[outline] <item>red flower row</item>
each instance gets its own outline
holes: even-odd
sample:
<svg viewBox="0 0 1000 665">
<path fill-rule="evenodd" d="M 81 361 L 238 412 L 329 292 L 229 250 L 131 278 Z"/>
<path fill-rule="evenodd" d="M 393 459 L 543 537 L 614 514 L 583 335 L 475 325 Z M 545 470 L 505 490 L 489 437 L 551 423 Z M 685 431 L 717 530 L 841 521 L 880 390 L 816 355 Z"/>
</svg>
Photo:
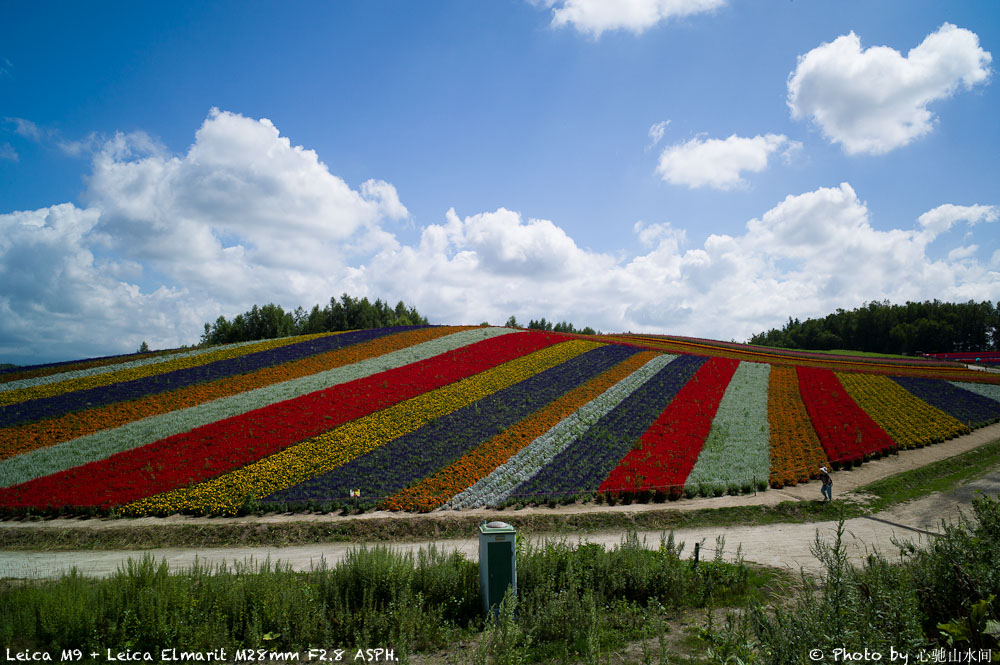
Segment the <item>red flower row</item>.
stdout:
<svg viewBox="0 0 1000 665">
<path fill-rule="evenodd" d="M 200 482 L 239 468 L 334 427 L 568 339 L 562 335 L 527 331 L 488 339 L 415 363 L 322 390 L 219 421 L 111 457 L 5 489 L 0 490 L 0 505 L 11 507 L 103 506 L 119 505 L 154 494 Z"/>
<path fill-rule="evenodd" d="M 801 366 L 797 368 L 802 400 L 805 404 L 814 428 L 829 459 L 834 465 L 847 464 L 857 464 L 873 456 L 879 456 L 895 448 L 896 444 L 887 433 L 872 420 L 851 398 L 832 370 Z"/>
<path fill-rule="evenodd" d="M 628 490 L 634 491 L 683 486 L 701 451 L 703 444 L 711 429 L 712 421 L 727 387 L 740 361 L 716 357 L 708 360 L 684 386 L 647 431 L 640 438 L 638 448 L 629 452 L 601 484 L 599 492 Z"/>
</svg>

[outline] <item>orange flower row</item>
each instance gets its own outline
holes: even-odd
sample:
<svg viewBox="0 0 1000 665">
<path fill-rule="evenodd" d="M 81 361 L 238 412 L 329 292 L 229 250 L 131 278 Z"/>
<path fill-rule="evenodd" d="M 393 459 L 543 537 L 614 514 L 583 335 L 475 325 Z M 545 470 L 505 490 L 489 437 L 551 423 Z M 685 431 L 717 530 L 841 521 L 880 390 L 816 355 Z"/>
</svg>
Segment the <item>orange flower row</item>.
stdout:
<svg viewBox="0 0 1000 665">
<path fill-rule="evenodd" d="M 449 466 L 419 483 L 388 498 L 381 504 L 380 508 L 391 510 L 429 511 L 435 509 L 488 475 L 498 466 L 571 414 L 644 365 L 659 354 L 651 351 L 636 354 L 616 366 L 566 394 L 546 407 L 471 451 Z"/>
<path fill-rule="evenodd" d="M 828 466 L 829 462 L 817 436 L 800 394 L 797 372 L 793 366 L 773 365 L 770 374 L 768 392 L 768 415 L 770 434 L 771 471 L 769 480 L 772 487 L 777 488 L 809 480 L 817 471 L 820 466 Z"/>
<path fill-rule="evenodd" d="M 139 399 L 71 413 L 49 420 L 0 429 L 0 460 L 106 429 L 118 427 L 137 420 L 195 406 L 199 404 L 357 362 L 451 334 L 471 327 L 432 327 L 398 333 L 341 349 L 302 359 L 288 364 L 264 368 L 250 373 L 190 386 L 173 391 L 146 396 Z"/>
</svg>

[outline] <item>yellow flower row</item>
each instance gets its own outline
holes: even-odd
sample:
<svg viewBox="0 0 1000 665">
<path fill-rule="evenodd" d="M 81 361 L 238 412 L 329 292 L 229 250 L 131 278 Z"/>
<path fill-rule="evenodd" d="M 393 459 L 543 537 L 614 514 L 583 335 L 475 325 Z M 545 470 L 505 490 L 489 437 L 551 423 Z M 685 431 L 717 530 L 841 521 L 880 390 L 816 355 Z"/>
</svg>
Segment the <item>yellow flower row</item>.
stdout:
<svg viewBox="0 0 1000 665">
<path fill-rule="evenodd" d="M 838 378 L 851 397 L 901 447 L 912 448 L 942 441 L 972 431 L 965 424 L 914 396 L 904 388 L 886 376 L 848 372 L 836 372 Z"/>
<path fill-rule="evenodd" d="M 182 358 L 177 358 L 160 363 L 141 366 L 32 387 L 0 392 L 0 405 L 5 405 L 123 382 L 202 365 L 318 338 L 341 333 L 335 332 L 282 338 L 210 352 Z"/>
<path fill-rule="evenodd" d="M 122 509 L 125 514 L 158 514 L 185 511 L 231 514 L 236 513 L 249 497 L 261 498 L 330 470 L 456 410 L 588 351 L 604 345 L 598 342 L 575 340 L 554 345 L 356 420 L 292 446 L 278 453 L 242 468 L 197 485 L 152 496 L 127 505 Z"/>
</svg>

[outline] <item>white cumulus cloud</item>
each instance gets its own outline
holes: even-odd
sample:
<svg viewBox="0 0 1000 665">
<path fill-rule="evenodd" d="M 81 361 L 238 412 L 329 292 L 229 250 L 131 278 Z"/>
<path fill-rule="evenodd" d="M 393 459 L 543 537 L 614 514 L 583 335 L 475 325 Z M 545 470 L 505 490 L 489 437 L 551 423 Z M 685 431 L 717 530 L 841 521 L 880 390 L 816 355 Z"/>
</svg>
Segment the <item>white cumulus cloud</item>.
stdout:
<svg viewBox="0 0 1000 665">
<path fill-rule="evenodd" d="M 747 172 L 759 172 L 765 169 L 772 154 L 783 149 L 787 153 L 801 148 L 801 143 L 789 140 L 785 135 L 768 134 L 751 137 L 739 137 L 734 134 L 725 139 L 709 139 L 701 135 L 686 142 L 673 145 L 665 149 L 661 154 L 656 172 L 668 183 L 695 188 L 706 186 L 722 190 L 727 190 L 748 185 L 740 173 Z"/>
<path fill-rule="evenodd" d="M 966 250 L 943 260 L 932 260 L 925 251 L 932 239 L 915 219 L 914 229 L 874 229 L 868 207 L 848 183 L 789 196 L 747 223 L 743 235 L 710 235 L 701 246 L 688 247 L 685 230 L 669 223 L 634 223 L 632 231 L 645 249 L 629 259 L 581 248 L 552 221 L 523 219 L 519 213 L 505 209 L 463 217 L 450 210 L 443 224 L 424 227 L 420 244 L 383 251 L 351 274 L 353 292 L 382 293 L 407 280 L 418 309 L 436 320 L 452 322 L 503 321 L 513 313 L 522 321 L 543 316 L 609 330 L 661 332 L 740 339 L 782 323 L 790 316 L 822 316 L 840 307 L 850 308 L 872 301 L 1000 299 L 1000 279 Z"/>
<path fill-rule="evenodd" d="M 94 255 L 99 246 L 94 233 L 100 214 L 95 208 L 82 209 L 68 203 L 35 210 L 0 214 L 0 281 L 4 286 L 0 294 L 0 357 L 31 356 L 43 351 L 67 359 L 133 351 L 144 339 L 155 349 L 197 341 L 189 337 L 178 337 L 178 330 L 194 331 L 214 313 L 213 307 L 181 289 L 161 285 L 149 293 L 141 293 L 136 285 L 122 279 L 123 275 L 135 277 L 142 267 Z"/>
<path fill-rule="evenodd" d="M 371 178 L 355 190 L 331 172 L 312 150 L 291 144 L 270 121 L 212 109 L 185 155 L 174 155 L 146 133 L 116 134 L 96 151 L 84 195 L 86 208 L 68 204 L 0 216 L 0 274 L 3 320 L 0 324 L 0 354 L 29 344 L 53 352 L 57 345 L 31 342 L 31 330 L 46 330 L 74 345 L 65 357 L 88 355 L 101 339 L 105 347 L 126 344 L 112 352 L 132 351 L 143 338 L 154 347 L 196 342 L 201 325 L 222 313 L 230 317 L 256 303 L 277 302 L 290 307 L 318 303 L 343 292 L 342 280 L 355 263 L 396 244 L 395 237 L 380 224 L 409 217 L 392 184 Z"/>
<path fill-rule="evenodd" d="M 794 119 L 808 118 L 817 124 L 830 141 L 841 144 L 848 154 L 884 154 L 932 131 L 935 118 L 928 106 L 933 102 L 950 97 L 960 88 L 969 89 L 988 80 L 991 55 L 980 47 L 978 36 L 969 30 L 945 23 L 904 56 L 892 47 L 880 46 L 862 49 L 860 37 L 852 32 L 815 48 L 799 58 L 796 68 L 789 76 L 787 83 L 787 102 Z"/>
<path fill-rule="evenodd" d="M 680 17 L 712 11 L 726 4 L 725 0 L 547 0 L 543 4 L 553 8 L 552 25 L 556 27 L 571 25 L 578 31 L 599 38 L 603 32 L 614 30 L 627 30 L 639 34 L 663 21 L 676 17 Z"/>
<path fill-rule="evenodd" d="M 88 184 L 87 199 L 102 212 L 97 230 L 128 258 L 150 263 L 159 271 L 183 282 L 214 284 L 231 298 L 278 289 L 291 297 L 294 283 L 302 283 L 304 274 L 326 283 L 355 251 L 372 251 L 391 241 L 377 225 L 382 218 L 399 219 L 408 215 L 391 184 L 378 180 L 365 181 L 358 192 L 332 173 L 313 151 L 291 144 L 268 119 L 257 120 L 212 109 L 185 156 L 170 156 L 145 135 L 118 135 L 97 154 Z"/>
<path fill-rule="evenodd" d="M 1000 218 L 1000 207 L 991 205 L 981 205 L 963 206 L 951 204 L 944 204 L 922 214 L 917 220 L 920 225 L 930 237 L 935 237 L 949 230 L 954 224 L 964 221 L 971 226 L 983 221 L 992 222 Z"/>
</svg>

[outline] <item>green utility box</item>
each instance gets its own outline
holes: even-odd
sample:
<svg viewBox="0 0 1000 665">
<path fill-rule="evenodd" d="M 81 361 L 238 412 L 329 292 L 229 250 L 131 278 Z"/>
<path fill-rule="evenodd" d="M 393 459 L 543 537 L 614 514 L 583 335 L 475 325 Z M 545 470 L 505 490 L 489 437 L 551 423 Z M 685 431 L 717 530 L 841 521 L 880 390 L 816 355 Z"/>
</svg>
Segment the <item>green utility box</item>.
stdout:
<svg viewBox="0 0 1000 665">
<path fill-rule="evenodd" d="M 488 523 L 484 521 L 479 528 L 479 558 L 481 585 L 484 613 L 490 613 L 491 607 L 495 616 L 508 587 L 512 587 L 512 592 L 516 597 L 517 589 L 516 562 L 516 529 L 505 522 L 495 521 Z"/>
</svg>

